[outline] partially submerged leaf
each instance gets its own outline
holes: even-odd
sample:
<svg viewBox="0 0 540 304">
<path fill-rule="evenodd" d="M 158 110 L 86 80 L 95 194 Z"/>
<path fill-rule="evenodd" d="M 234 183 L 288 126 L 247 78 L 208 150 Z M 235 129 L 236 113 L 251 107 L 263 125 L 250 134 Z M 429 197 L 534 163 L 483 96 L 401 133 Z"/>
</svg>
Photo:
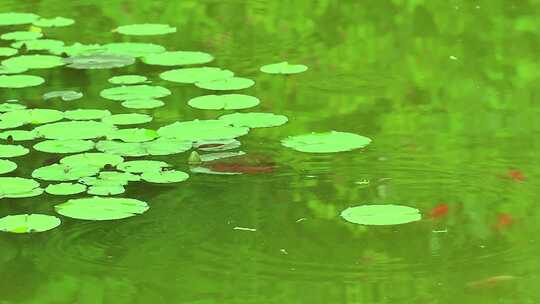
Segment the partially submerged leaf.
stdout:
<svg viewBox="0 0 540 304">
<path fill-rule="evenodd" d="M 53 91 L 44 94 L 43 97 L 44 100 L 48 100 L 48 99 L 60 97 L 63 101 L 70 101 L 79 99 L 83 97 L 83 94 L 79 92 L 73 91 Z"/>
<path fill-rule="evenodd" d="M 252 96 L 240 94 L 226 94 L 222 95 L 206 95 L 193 98 L 188 101 L 188 103 L 191 107 L 199 109 L 216 110 L 233 110 L 250 108 L 255 106 L 259 104 L 260 100 L 257 98 Z"/>
<path fill-rule="evenodd" d="M 100 92 L 100 96 L 107 99 L 119 101 L 123 101 L 137 99 L 159 98 L 168 96 L 172 93 L 167 89 L 161 86 L 139 85 L 132 86 L 124 86 L 116 87 L 105 89 Z"/>
<path fill-rule="evenodd" d="M 164 52 L 157 54 L 153 54 L 143 57 L 142 60 L 145 63 L 150 65 L 171 66 L 189 65 L 202 64 L 207 63 L 213 61 L 214 57 L 207 53 L 202 52 L 180 51 L 170 51 L 168 52 Z"/>
<path fill-rule="evenodd" d="M 102 122 L 109 124 L 116 125 L 122 125 L 143 124 L 152 121 L 152 116 L 144 114 L 132 113 L 128 113 L 130 114 L 116 114 L 102 118 Z"/>
<path fill-rule="evenodd" d="M 287 61 L 283 62 L 265 65 L 260 68 L 260 71 L 265 73 L 272 74 L 294 74 L 303 72 L 309 69 L 308 68 L 308 67 L 304 65 L 299 64 L 297 65 L 290 64 Z"/>
<path fill-rule="evenodd" d="M 162 169 L 172 166 L 167 163 L 162 161 L 144 160 L 136 160 L 134 161 L 127 161 L 122 163 L 117 166 L 118 170 L 131 173 L 157 172 L 161 171 Z"/>
<path fill-rule="evenodd" d="M 40 27 L 63 27 L 73 25 L 75 22 L 75 20 L 69 18 L 61 17 L 56 17 L 54 18 L 41 18 L 33 22 L 33 25 Z"/>
<path fill-rule="evenodd" d="M 60 183 L 58 184 L 52 184 L 48 186 L 45 188 L 45 192 L 46 192 L 53 195 L 72 195 L 81 193 L 86 191 L 87 187 L 84 185 L 76 183 Z"/>
<path fill-rule="evenodd" d="M 59 40 L 49 39 L 39 39 L 35 40 L 31 40 L 19 41 L 11 44 L 12 47 L 15 48 L 19 49 L 24 46 L 25 47 L 27 51 L 35 51 L 52 50 L 58 48 L 60 48 L 64 46 L 64 42 Z"/>
<path fill-rule="evenodd" d="M 249 132 L 249 128 L 241 127 L 234 127 L 223 121 L 217 120 L 192 120 L 194 121 L 176 122 L 162 127 L 158 129 L 158 134 L 163 137 L 195 142 L 196 141 L 230 139 L 245 135 Z"/>
<path fill-rule="evenodd" d="M 155 183 L 172 183 L 181 182 L 187 180 L 190 176 L 186 173 L 181 171 L 171 170 L 165 171 L 157 171 L 143 172 L 141 176 L 142 179 L 148 182 Z"/>
<path fill-rule="evenodd" d="M 352 223 L 364 225 L 394 225 L 408 223 L 420 220 L 421 216 L 420 212 L 418 209 L 406 206 L 396 205 L 361 205 L 363 206 L 350 207 L 341 212 L 341 217 Z"/>
<path fill-rule="evenodd" d="M 152 109 L 164 106 L 165 105 L 163 101 L 155 99 L 147 98 L 145 99 L 134 99 L 125 101 L 121 103 L 122 106 L 126 108 L 135 109 Z"/>
<path fill-rule="evenodd" d="M 135 143 L 129 143 L 107 140 L 97 142 L 96 149 L 100 151 L 123 156 L 137 157 L 142 156 L 153 155 L 158 156 L 175 154 L 184 152 L 192 148 L 192 142 L 189 141 L 161 138 L 149 142 Z"/>
<path fill-rule="evenodd" d="M 109 185 L 107 186 L 101 185 L 97 186 L 92 186 L 88 188 L 87 193 L 92 195 L 107 196 L 116 195 L 121 194 L 125 192 L 125 190 L 124 186 L 120 185 Z"/>
<path fill-rule="evenodd" d="M 60 219 L 54 216 L 39 214 L 21 214 L 17 215 L 11 215 L 0 218 L 0 231 L 15 233 L 31 233 L 47 231 L 57 227 L 61 224 Z"/>
<path fill-rule="evenodd" d="M 117 68 L 127 66 L 133 64 L 135 61 L 134 57 L 123 55 L 103 53 L 95 53 L 97 54 L 86 55 L 82 55 L 70 57 L 63 59 L 63 61 L 68 67 L 76 69 L 104 69 Z"/>
<path fill-rule="evenodd" d="M 55 208 L 56 212 L 62 215 L 76 219 L 89 220 L 107 220 L 122 219 L 141 214 L 147 211 L 149 207 L 145 202 L 139 200 L 126 198 L 106 198 L 95 197 L 91 198 L 72 199 L 62 204 L 56 205 Z"/>
<path fill-rule="evenodd" d="M 21 104 L 15 103 L 1 103 L 0 106 L 0 112 L 9 112 L 17 110 L 21 110 L 26 109 L 26 106 Z"/>
<path fill-rule="evenodd" d="M 224 140 L 209 140 L 196 141 L 193 145 L 193 147 L 201 151 L 212 152 L 220 151 L 224 151 L 234 149 L 240 147 L 241 145 L 240 141 L 239 141 L 235 139 L 226 139 Z"/>
<path fill-rule="evenodd" d="M 116 76 L 109 78 L 109 82 L 113 84 L 124 85 L 138 84 L 142 83 L 147 82 L 148 79 L 144 76 L 136 75 L 119 75 L 121 76 Z"/>
<path fill-rule="evenodd" d="M 158 137 L 158 133 L 154 130 L 138 128 L 134 128 L 130 129 L 123 129 L 117 130 L 107 134 L 107 139 L 112 140 L 116 140 L 114 139 L 120 140 L 124 142 L 144 142 L 153 140 Z"/>
<path fill-rule="evenodd" d="M 121 34 L 128 35 L 142 36 L 159 35 L 167 34 L 176 32 L 176 27 L 172 27 L 166 24 L 133 24 L 129 25 L 120 26 L 113 31 Z"/>
<path fill-rule="evenodd" d="M 349 151 L 367 146 L 371 141 L 371 139 L 357 134 L 344 132 L 331 131 L 331 132 L 304 134 L 306 135 L 291 136 L 282 140 L 281 142 L 283 146 L 302 152 L 315 153 L 331 153 L 336 152 Z"/>
<path fill-rule="evenodd" d="M 88 140 L 70 139 L 63 139 L 61 140 L 46 140 L 38 143 L 33 146 L 35 150 L 48 153 L 62 154 L 73 153 L 79 153 L 91 150 L 93 149 L 95 145 L 93 141 Z"/>
</svg>

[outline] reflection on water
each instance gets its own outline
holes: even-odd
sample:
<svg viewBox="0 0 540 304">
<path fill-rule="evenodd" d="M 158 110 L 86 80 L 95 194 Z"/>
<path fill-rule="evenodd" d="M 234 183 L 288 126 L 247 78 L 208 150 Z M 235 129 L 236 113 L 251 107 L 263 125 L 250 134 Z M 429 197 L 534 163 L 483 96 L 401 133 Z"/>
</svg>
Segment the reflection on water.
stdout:
<svg viewBox="0 0 540 304">
<path fill-rule="evenodd" d="M 256 80 L 256 86 L 245 91 L 261 99 L 259 109 L 289 116 L 290 122 L 280 128 L 258 129 L 242 140 L 242 151 L 271 158 L 277 169 L 262 174 L 227 176 L 196 174 L 182 184 L 147 187 L 129 186 L 125 196 L 148 201 L 152 207 L 144 216 L 116 222 L 88 223 L 66 219 L 60 228 L 40 235 L 0 235 L 0 304 L 108 303 L 537 303 L 540 299 L 535 290 L 540 282 L 538 256 L 538 157 L 538 75 L 537 51 L 539 43 L 536 1 L 330 1 L 117 1 L 1 0 L 0 11 L 27 11 L 50 17 L 59 15 L 77 19 L 76 27 L 50 30 L 50 38 L 73 42 L 151 41 L 171 49 L 207 51 L 217 57 L 216 65 Z M 186 101 L 201 94 L 201 89 L 162 82 L 156 76 L 164 69 L 139 63 L 122 69 L 101 71 L 58 69 L 34 72 L 47 79 L 47 85 L 33 89 L 0 91 L 1 100 L 18 99 L 28 106 L 71 110 L 79 107 L 108 109 L 115 114 L 127 111 L 118 104 L 98 97 L 110 77 L 121 73 L 140 74 L 174 91 L 161 109 L 136 111 L 156 117 L 148 127 L 154 128 L 178 120 L 215 118 L 222 113 L 189 108 Z M 303 154 L 282 148 L 278 140 L 286 136 L 328 130 L 355 132 L 375 139 L 366 150 L 328 155 Z M 417 207 L 424 215 L 423 221 L 392 227 L 366 227 L 349 224 L 337 216 L 345 208 L 364 203 L 394 203 Z M 179 34 L 149 38 L 121 37 L 110 32 L 117 25 L 158 21 L 179 27 Z M 50 213 L 52 206 L 63 201 L 59 197 L 43 196 L 35 199 L 2 199 L 0 215 L 28 212 Z M 277 77 L 258 73 L 259 66 L 284 59 L 309 65 L 309 71 L 296 77 Z M 20 175 L 26 176 L 46 162 L 48 155 L 36 153 L 21 159 Z M 46 91 L 72 90 L 84 93 L 83 99 L 67 102 L 57 99 L 41 100 Z M 155 157 L 187 172 L 187 152 L 171 157 Z"/>
</svg>

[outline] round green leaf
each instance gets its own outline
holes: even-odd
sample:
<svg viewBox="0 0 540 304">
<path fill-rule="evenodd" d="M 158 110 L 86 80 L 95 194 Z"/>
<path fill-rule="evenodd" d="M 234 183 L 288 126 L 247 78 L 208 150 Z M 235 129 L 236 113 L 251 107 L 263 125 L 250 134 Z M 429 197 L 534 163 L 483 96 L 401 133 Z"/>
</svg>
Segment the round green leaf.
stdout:
<svg viewBox="0 0 540 304">
<path fill-rule="evenodd" d="M 271 113 L 234 113 L 221 116 L 218 119 L 226 122 L 234 126 L 239 127 L 259 128 L 279 126 L 285 124 L 288 120 L 287 116 L 282 115 L 278 115 Z"/>
<path fill-rule="evenodd" d="M 17 74 L 22 73 L 28 71 L 28 69 L 23 67 L 12 66 L 8 67 L 6 66 L 0 65 L 0 75 L 9 74 Z"/>
<path fill-rule="evenodd" d="M 14 40 L 18 41 L 27 40 L 40 39 L 43 35 L 44 34 L 38 32 L 24 31 L 14 31 L 16 32 L 11 32 L 0 35 L 0 39 L 5 40 Z"/>
<path fill-rule="evenodd" d="M 159 86 L 139 85 L 133 86 L 124 86 L 116 87 L 105 89 L 100 92 L 100 96 L 107 99 L 121 101 L 137 99 L 146 99 L 159 98 L 167 96 L 171 94 L 169 90 L 163 87 Z"/>
<path fill-rule="evenodd" d="M 68 122 L 60 122 L 48 124 L 35 128 L 34 131 L 40 136 L 49 139 L 91 139 L 105 136 L 117 128 L 113 125 L 102 122 L 90 121 L 70 121 Z M 14 113 L 15 112 L 10 112 L 6 114 Z"/>
<path fill-rule="evenodd" d="M 133 24 L 131 25 L 126 25 L 118 27 L 113 31 L 126 35 L 146 36 L 153 35 L 160 35 L 172 33 L 176 33 L 176 28 L 170 26 L 166 24 Z"/>
<path fill-rule="evenodd" d="M 154 99 L 131 99 L 133 100 L 128 100 L 121 103 L 122 106 L 126 108 L 135 109 L 152 109 L 164 106 L 164 102 L 160 100 Z"/>
<path fill-rule="evenodd" d="M 5 198 L 24 197 L 25 194 L 31 193 L 40 189 L 42 189 L 38 187 L 40 186 L 38 182 L 32 179 L 23 178 L 17 177 L 0 177 L 0 198 Z"/>
<path fill-rule="evenodd" d="M 46 166 L 36 169 L 32 172 L 32 177 L 35 178 L 48 181 L 68 181 L 77 180 L 81 178 L 95 175 L 99 172 L 100 168 L 95 166 L 85 165 L 81 165 L 73 166 L 62 164 L 55 164 Z"/>
<path fill-rule="evenodd" d="M 13 139 L 13 141 L 28 141 L 36 139 L 38 137 L 36 133 L 34 131 L 18 130 L 13 130 L 9 131 L 5 131 L 0 133 L 0 138 L 6 140 L 10 135 Z"/>
<path fill-rule="evenodd" d="M 68 156 L 65 157 L 60 160 L 60 163 L 65 165 L 72 166 L 83 165 L 94 166 L 100 168 L 104 168 L 107 164 L 114 167 L 125 160 L 121 156 L 105 153 L 95 153 L 85 153 Z"/>
<path fill-rule="evenodd" d="M 110 220 L 128 218 L 146 212 L 149 208 L 147 203 L 136 199 L 120 198 L 106 198 L 94 197 L 90 198 L 72 199 L 62 204 L 56 205 L 55 208 L 56 212 L 64 216 L 77 219 L 88 220 Z"/>
<path fill-rule="evenodd" d="M 0 106 L 0 112 L 9 112 L 17 110 L 21 110 L 26 109 L 26 106 L 21 104 L 15 103 L 1 103 Z"/>
<path fill-rule="evenodd" d="M 214 57 L 207 53 L 201 52 L 179 51 L 173 51 L 169 52 L 164 52 L 162 53 L 149 55 L 142 58 L 143 62 L 150 65 L 171 66 L 203 64 L 213 61 Z"/>
<path fill-rule="evenodd" d="M 164 168 L 171 166 L 167 163 L 162 161 L 144 160 L 137 160 L 133 161 L 127 161 L 120 164 L 117 167 L 118 170 L 131 173 L 135 173 L 154 172 L 160 171 Z"/>
<path fill-rule="evenodd" d="M 219 69 L 214 67 L 197 67 L 195 68 L 189 68 L 177 69 L 164 72 L 159 75 L 161 79 L 168 81 L 179 83 L 183 83 L 190 84 L 198 82 L 206 82 L 219 80 L 228 78 L 232 78 L 234 75 L 233 71 Z"/>
<path fill-rule="evenodd" d="M 60 17 L 56 17 L 54 18 L 41 18 L 33 22 L 33 25 L 40 27 L 63 27 L 73 25 L 75 22 L 75 20 L 68 18 Z"/>
<path fill-rule="evenodd" d="M 341 212 L 341 217 L 350 222 L 363 225 L 394 225 L 407 223 L 417 221 L 421 219 L 421 215 L 418 209 L 406 206 L 394 205 L 361 205 L 363 206 L 350 207 Z"/>
<path fill-rule="evenodd" d="M 120 140 L 124 142 L 143 142 L 150 141 L 158 137 L 158 133 L 154 130 L 146 129 L 133 128 L 131 129 L 123 129 L 117 130 L 107 134 L 107 139 L 113 140 L 116 139 Z"/>
<path fill-rule="evenodd" d="M 93 149 L 95 145 L 93 141 L 88 140 L 69 139 L 65 140 L 48 140 L 40 142 L 34 145 L 33 148 L 38 151 L 49 153 L 61 153 L 59 154 L 68 153 L 79 153 L 91 150 Z"/>
<path fill-rule="evenodd" d="M 195 142 L 193 141 L 209 140 L 232 139 L 246 134 L 249 132 L 249 128 L 241 127 L 234 127 L 223 121 L 217 120 L 192 120 L 194 121 L 178 122 L 158 128 L 158 134 L 163 137 Z"/>
<path fill-rule="evenodd" d="M 336 152 L 349 151 L 367 146 L 371 142 L 370 138 L 352 133 L 332 131 L 330 132 L 318 133 L 304 134 L 306 135 L 291 136 L 281 141 L 283 146 L 302 152 L 315 153 L 331 153 Z"/>
<path fill-rule="evenodd" d="M 304 65 L 294 65 L 290 64 L 287 62 L 282 62 L 278 63 L 261 66 L 260 71 L 265 73 L 272 74 L 294 74 L 303 72 L 309 69 L 308 68 L 308 67 Z"/>
<path fill-rule="evenodd" d="M 24 123 L 20 121 L 10 120 L 0 120 L 0 130 L 3 129 L 11 129 L 19 127 L 23 125 L 24 125 Z"/>
<path fill-rule="evenodd" d="M 172 183 L 181 182 L 187 180 L 190 176 L 186 173 L 181 171 L 169 170 L 170 171 L 142 172 L 141 178 L 147 182 L 156 183 Z"/>
<path fill-rule="evenodd" d="M 53 195 L 72 195 L 81 193 L 86 191 L 87 187 L 84 185 L 76 183 L 60 183 L 58 184 L 52 184 L 48 186 L 45 188 L 45 192 L 46 192 Z"/>
<path fill-rule="evenodd" d="M 135 143 L 127 143 L 107 140 L 98 142 L 96 146 L 97 150 L 117 155 L 134 157 L 152 155 L 159 156 L 175 154 L 187 151 L 192 148 L 192 142 L 189 141 L 161 138 L 157 139 L 149 142 Z"/>
<path fill-rule="evenodd" d="M 0 56 L 2 56 L 7 57 L 12 56 L 18 53 L 18 50 L 14 48 L 6 47 L 0 47 Z"/>
<path fill-rule="evenodd" d="M 38 76 L 26 75 L 0 75 L 0 88 L 24 88 L 29 87 L 38 86 L 44 83 L 45 81 L 44 79 Z"/>
<path fill-rule="evenodd" d="M 60 219 L 54 216 L 39 214 L 20 214 L 18 215 L 11 215 L 0 218 L 0 231 L 15 233 L 31 233 L 47 231 L 52 229 L 60 225 L 61 223 Z"/>
<path fill-rule="evenodd" d="M 127 66 L 133 64 L 136 60 L 132 57 L 123 55 L 100 53 L 95 54 L 74 56 L 72 57 L 66 58 L 62 61 L 67 64 L 67 67 L 75 69 L 104 69 L 117 68 Z"/>
<path fill-rule="evenodd" d="M 93 55 L 106 52 L 106 50 L 102 45 L 96 44 L 87 45 L 79 43 L 74 43 L 73 45 L 60 47 L 49 50 L 49 52 L 55 55 L 66 55 L 72 57 Z"/>
<path fill-rule="evenodd" d="M 129 181 L 125 179 L 107 179 L 99 177 L 86 177 L 80 179 L 79 182 L 84 184 L 87 185 L 97 187 L 114 187 L 127 185 Z M 119 173 L 121 172 L 116 172 Z"/>
<path fill-rule="evenodd" d="M 194 83 L 197 87 L 210 90 L 218 90 L 216 91 L 225 90 L 237 90 L 249 88 L 255 84 L 253 80 L 245 78 L 237 77 L 228 78 L 219 80 L 212 81 L 198 82 Z"/>
<path fill-rule="evenodd" d="M 26 148 L 20 145 L 6 145 L 0 144 L 0 158 L 8 158 L 17 157 L 25 155 L 29 153 L 29 149 Z"/>
<path fill-rule="evenodd" d="M 112 115 L 110 111 L 109 110 L 89 109 L 77 109 L 79 110 L 66 111 L 65 114 L 65 118 L 71 120 L 97 120 Z"/>
<path fill-rule="evenodd" d="M 7 160 L 0 159 L 0 174 L 5 174 L 13 171 L 17 169 L 17 164 L 14 162 Z"/>
<path fill-rule="evenodd" d="M 255 106 L 259 104 L 260 100 L 257 98 L 252 96 L 240 94 L 227 94 L 223 95 L 206 95 L 193 98 L 188 101 L 188 104 L 192 107 L 200 109 L 215 110 L 233 110 L 250 108 Z"/>
<path fill-rule="evenodd" d="M 139 57 L 146 56 L 152 54 L 156 54 L 161 53 L 167 51 L 164 47 L 159 45 L 148 43 L 141 43 L 123 42 L 118 43 L 111 43 L 103 45 L 103 48 L 109 53 L 127 56 L 134 57 Z"/>
<path fill-rule="evenodd" d="M 20 122 L 23 124 L 45 124 L 53 122 L 58 121 L 64 118 L 63 112 L 57 110 L 47 109 L 26 109 L 22 110 L 18 110 L 4 113 L 0 116 L 0 120 L 7 121 L 15 121 Z"/>
<path fill-rule="evenodd" d="M 93 195 L 108 196 L 121 194 L 125 192 L 125 190 L 124 186 L 120 185 L 109 185 L 107 186 L 93 186 L 89 187 L 87 193 Z"/>
<path fill-rule="evenodd" d="M 128 113 L 130 114 L 117 114 L 109 116 L 102 118 L 102 122 L 109 124 L 116 125 L 124 125 L 141 124 L 146 123 L 152 121 L 152 116 L 144 114 L 132 113 Z"/>
<path fill-rule="evenodd" d="M 135 75 L 123 75 L 119 76 L 115 76 L 108 79 L 109 82 L 113 84 L 122 85 L 127 85 L 143 83 L 147 81 L 147 78 L 143 76 Z"/>
<path fill-rule="evenodd" d="M 19 49 L 24 45 L 28 51 L 37 51 L 50 50 L 63 47 L 64 46 L 64 42 L 59 40 L 49 39 L 39 39 L 35 40 L 31 40 L 19 41 L 11 44 L 12 47 L 15 48 Z"/>
<path fill-rule="evenodd" d="M 15 25 L 28 24 L 33 22 L 39 18 L 39 16 L 35 14 L 29 13 L 23 13 L 10 12 L 6 13 L 0 13 L 0 26 L 6 26 Z"/>
<path fill-rule="evenodd" d="M 62 58 L 57 56 L 51 55 L 22 55 L 13 57 L 6 59 L 2 61 L 2 65 L 9 67 L 17 67 L 29 69 L 46 69 L 61 66 L 65 64 Z"/>
<path fill-rule="evenodd" d="M 108 181 L 115 181 L 122 182 L 122 186 L 123 185 L 127 184 L 127 182 L 132 181 L 140 181 L 140 176 L 138 175 L 127 172 L 107 171 L 102 171 L 104 172 L 100 172 L 99 177 L 100 179 Z"/>
</svg>

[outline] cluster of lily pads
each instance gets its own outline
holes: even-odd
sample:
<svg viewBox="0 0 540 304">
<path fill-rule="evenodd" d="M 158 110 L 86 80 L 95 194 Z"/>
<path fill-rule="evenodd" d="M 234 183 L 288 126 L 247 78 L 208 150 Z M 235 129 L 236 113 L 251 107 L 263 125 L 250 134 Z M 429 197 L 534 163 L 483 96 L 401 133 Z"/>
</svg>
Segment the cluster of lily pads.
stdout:
<svg viewBox="0 0 540 304">
<path fill-rule="evenodd" d="M 138 113 L 114 113 L 99 109 L 82 109 L 64 112 L 52 109 L 27 109 L 25 105 L 17 102 L 0 103 L 0 136 L 6 143 L 0 145 L 0 175 L 16 171 L 17 163 L 10 159 L 28 154 L 31 150 L 23 142 L 42 140 L 31 147 L 43 153 L 68 154 L 56 162 L 34 169 L 30 178 L 16 177 L 0 177 L 0 198 L 34 197 L 43 194 L 70 196 L 86 192 L 90 197 L 73 198 L 55 206 L 55 211 L 62 216 L 85 220 L 108 220 L 125 218 L 143 213 L 149 208 L 147 203 L 136 199 L 108 197 L 124 193 L 126 185 L 131 182 L 174 183 L 185 181 L 190 176 L 162 161 L 125 159 L 134 157 L 172 155 L 195 149 L 204 154 L 192 153 L 189 159 L 192 173 L 235 174 L 230 172 L 215 172 L 200 164 L 219 159 L 244 155 L 243 151 L 223 152 L 241 146 L 237 138 L 248 134 L 251 129 L 281 126 L 289 120 L 285 115 L 262 112 L 236 112 L 208 120 L 179 121 L 153 129 L 124 126 L 142 125 L 152 121 L 152 116 Z M 237 76 L 233 71 L 205 65 L 215 60 L 211 54 L 197 51 L 169 51 L 157 44 L 125 42 L 102 44 L 66 44 L 62 41 L 44 38 L 43 28 L 68 26 L 76 23 L 72 19 L 61 17 L 45 18 L 29 13 L 0 13 L 0 26 L 32 25 L 27 30 L 10 32 L 0 35 L 1 40 L 12 41 L 9 47 L 1 47 L 0 88 L 15 89 L 42 85 L 47 81 L 41 77 L 25 73 L 32 70 L 65 67 L 76 69 L 107 69 L 128 66 L 139 60 L 146 64 L 173 68 L 160 73 L 159 78 L 172 83 L 192 85 L 213 93 L 192 98 L 187 103 L 190 107 L 207 110 L 241 110 L 259 106 L 260 100 L 253 96 L 227 92 L 251 88 L 255 83 L 252 79 Z M 166 105 L 161 99 L 171 95 L 171 90 L 154 84 L 147 77 L 139 75 L 118 75 L 108 79 L 112 86 L 101 91 L 100 96 L 130 109 L 152 109 Z M 328 153 L 353 150 L 367 146 L 372 139 L 353 133 L 331 131 L 292 136 L 282 139 L 282 145 L 298 151 L 312 153 Z M 60 217 L 41 214 L 19 214 L 0 218 L 0 230 L 19 233 L 47 231 L 61 224 Z M 175 33 L 177 29 L 165 24 L 133 24 L 118 27 L 113 32 L 123 35 L 151 36 Z M 282 62 L 262 66 L 259 71 L 270 74 L 294 74 L 306 71 L 309 67 Z M 62 98 L 65 102 L 83 97 L 82 93 L 73 91 L 55 91 L 43 95 L 43 99 Z"/>
</svg>

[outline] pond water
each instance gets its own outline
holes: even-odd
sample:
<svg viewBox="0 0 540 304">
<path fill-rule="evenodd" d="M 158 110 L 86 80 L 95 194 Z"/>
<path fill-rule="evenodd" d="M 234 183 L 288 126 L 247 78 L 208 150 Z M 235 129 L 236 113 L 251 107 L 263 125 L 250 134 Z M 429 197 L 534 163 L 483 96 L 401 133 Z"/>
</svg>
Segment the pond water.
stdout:
<svg viewBox="0 0 540 304">
<path fill-rule="evenodd" d="M 233 92 L 259 97 L 261 104 L 238 112 L 268 112 L 288 116 L 289 122 L 278 127 L 253 129 L 239 139 L 246 154 L 240 161 L 222 163 L 219 168 L 252 174 L 216 175 L 191 172 L 188 163 L 189 151 L 167 156 L 147 156 L 139 159 L 164 161 L 191 176 L 184 182 L 167 184 L 131 182 L 119 196 L 147 202 L 150 207 L 143 215 L 108 221 L 86 221 L 58 215 L 53 206 L 88 194 L 1 199 L 0 216 L 35 213 L 59 216 L 63 224 L 42 233 L 0 234 L 0 304 L 200 303 L 539 303 L 537 288 L 540 283 L 539 208 L 539 142 L 534 139 L 540 130 L 540 71 L 537 59 L 540 43 L 537 1 L 457 1 L 384 0 L 378 1 L 293 0 L 159 1 L 115 0 L 0 0 L 0 12 L 31 12 L 47 18 L 59 16 L 75 19 L 74 26 L 40 29 L 46 38 L 72 43 L 148 42 L 173 50 L 209 52 L 216 59 L 207 66 L 219 67 L 256 81 L 253 87 Z M 154 129 L 179 121 L 216 118 L 236 111 L 198 109 L 188 106 L 188 100 L 211 92 L 200 87 L 161 80 L 158 74 L 178 67 L 148 65 L 138 60 L 130 66 L 107 69 L 72 69 L 65 66 L 26 72 L 46 79 L 43 85 L 19 89 L 0 89 L 0 102 L 16 99 L 26 107 L 62 110 L 105 109 L 114 114 L 135 113 L 152 115 L 153 121 L 136 126 Z M 173 93 L 161 99 L 166 105 L 153 109 L 127 109 L 119 102 L 100 97 L 100 91 L 114 86 L 107 79 L 126 74 L 144 75 L 154 85 L 164 86 Z M 279 141 L 289 136 L 334 130 L 359 134 L 374 140 L 363 149 L 334 153 L 304 153 L 282 146 Z M 339 214 L 348 207 L 375 204 L 393 204 L 418 208 L 423 219 L 402 225 L 370 226 L 346 222 Z M 30 178 L 34 169 L 56 162 L 62 155 L 33 151 L 27 155 L 10 159 L 18 164 L 18 170 L 2 175 Z M 178 28 L 176 33 L 153 36 L 130 36 L 111 31 L 119 26 L 139 23 L 164 23 Z M 283 61 L 309 66 L 306 72 L 288 76 L 260 73 L 260 66 Z M 72 92 L 66 99 L 42 97 L 46 93 L 65 90 L 83 93 L 82 99 Z M 1 34 L 30 28 L 26 25 L 0 27 Z M 20 142 L 29 149 L 39 141 Z M 10 41 L 0 41 L 0 47 L 10 46 Z"/>
</svg>

